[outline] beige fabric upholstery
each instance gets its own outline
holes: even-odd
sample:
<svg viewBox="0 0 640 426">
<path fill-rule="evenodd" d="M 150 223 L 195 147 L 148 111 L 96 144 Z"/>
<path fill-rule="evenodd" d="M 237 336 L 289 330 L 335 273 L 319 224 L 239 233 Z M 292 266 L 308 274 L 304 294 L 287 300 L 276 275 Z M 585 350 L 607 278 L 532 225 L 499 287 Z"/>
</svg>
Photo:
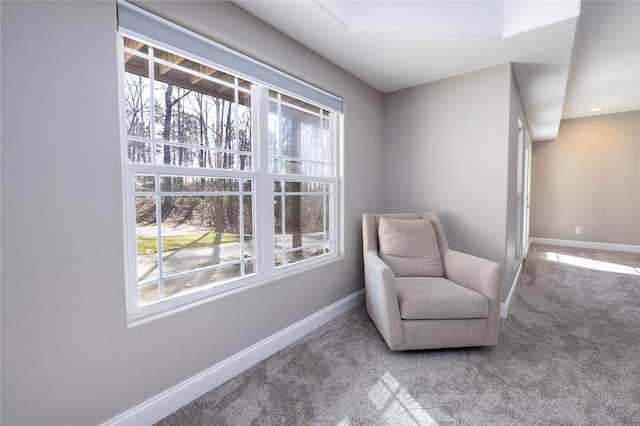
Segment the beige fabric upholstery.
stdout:
<svg viewBox="0 0 640 426">
<path fill-rule="evenodd" d="M 407 350 L 496 345 L 498 340 L 502 268 L 500 264 L 456 251 L 450 249 L 441 223 L 436 213 L 410 214 L 364 214 L 363 219 L 363 244 L 367 311 L 391 350 Z M 410 271 L 412 276 L 402 276 L 394 271 L 380 256 L 379 237 L 385 239 L 389 230 L 384 228 L 379 236 L 380 223 L 388 222 L 382 218 L 406 221 L 428 221 L 432 228 L 442 263 L 442 276 L 429 276 L 420 268 Z M 424 228 L 424 223 L 418 225 L 401 223 L 395 230 L 403 232 Z M 401 246 L 402 258 L 420 262 L 422 253 L 413 260 L 410 252 L 408 257 Z M 419 251 L 424 249 L 419 242 L 409 242 L 405 245 Z M 405 234 L 402 238 L 411 238 Z"/>
<path fill-rule="evenodd" d="M 378 229 L 379 257 L 389 266 L 396 276 L 414 276 L 443 277 L 443 272 L 442 262 L 434 230 L 431 222 L 423 220 L 402 220 L 381 217 Z"/>
<path fill-rule="evenodd" d="M 487 318 L 489 313 L 489 302 L 487 298 L 478 293 L 443 278 L 431 277 L 397 277 L 396 280 L 400 313 L 401 319 L 406 320 L 468 319 L 473 318 Z"/>
</svg>

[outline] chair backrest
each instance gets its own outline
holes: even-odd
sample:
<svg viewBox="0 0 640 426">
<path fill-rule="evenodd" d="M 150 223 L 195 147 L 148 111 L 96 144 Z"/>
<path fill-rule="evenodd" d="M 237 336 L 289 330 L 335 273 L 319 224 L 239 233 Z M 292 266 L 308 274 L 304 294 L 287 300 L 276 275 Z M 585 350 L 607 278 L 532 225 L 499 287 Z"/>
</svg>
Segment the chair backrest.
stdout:
<svg viewBox="0 0 640 426">
<path fill-rule="evenodd" d="M 434 229 L 439 249 L 441 253 L 449 249 L 448 243 L 444 229 L 436 212 L 427 212 L 425 213 L 415 213 L 369 214 L 363 214 L 363 252 L 373 251 L 378 252 L 378 230 L 379 222 L 381 217 L 404 220 L 430 220 Z"/>
</svg>

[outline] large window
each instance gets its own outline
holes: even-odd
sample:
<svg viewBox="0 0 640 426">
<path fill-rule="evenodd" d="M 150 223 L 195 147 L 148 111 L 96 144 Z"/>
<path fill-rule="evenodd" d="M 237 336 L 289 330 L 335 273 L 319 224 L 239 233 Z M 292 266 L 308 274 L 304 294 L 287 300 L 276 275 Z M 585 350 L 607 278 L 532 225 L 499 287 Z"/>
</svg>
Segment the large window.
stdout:
<svg viewBox="0 0 640 426">
<path fill-rule="evenodd" d="M 336 255 L 336 138 L 337 114 L 311 101 L 221 69 L 212 62 L 198 60 L 121 32 L 122 88 L 122 134 L 128 251 L 128 300 L 130 318 L 136 318 L 158 312 L 207 296 L 261 280 L 313 263 L 325 261 Z"/>
</svg>

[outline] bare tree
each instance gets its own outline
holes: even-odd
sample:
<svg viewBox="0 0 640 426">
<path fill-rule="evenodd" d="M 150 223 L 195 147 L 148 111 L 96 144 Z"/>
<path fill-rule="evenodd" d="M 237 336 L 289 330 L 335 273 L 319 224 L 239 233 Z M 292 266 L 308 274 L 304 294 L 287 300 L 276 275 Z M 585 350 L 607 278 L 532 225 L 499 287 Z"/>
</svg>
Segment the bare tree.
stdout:
<svg viewBox="0 0 640 426">
<path fill-rule="evenodd" d="M 127 126 L 127 134 L 132 136 L 149 137 L 150 131 L 150 123 L 146 121 L 145 117 L 149 115 L 149 99 L 144 95 L 148 89 L 148 80 L 138 75 L 127 73 L 125 80 L 125 110 Z M 128 158 L 134 162 L 150 162 L 150 157 L 151 153 L 149 144 L 128 143 Z"/>
</svg>

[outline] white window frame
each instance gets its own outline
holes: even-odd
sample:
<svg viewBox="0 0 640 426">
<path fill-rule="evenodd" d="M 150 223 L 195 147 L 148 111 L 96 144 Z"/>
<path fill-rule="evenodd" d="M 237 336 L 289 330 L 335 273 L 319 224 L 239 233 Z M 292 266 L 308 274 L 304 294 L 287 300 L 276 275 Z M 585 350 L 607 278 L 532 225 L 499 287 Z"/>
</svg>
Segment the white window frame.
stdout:
<svg viewBox="0 0 640 426">
<path fill-rule="evenodd" d="M 338 157 L 340 113 L 294 93 L 284 91 L 280 88 L 254 82 L 251 92 L 253 161 L 251 171 L 181 167 L 162 164 L 130 163 L 127 154 L 127 134 L 124 103 L 124 79 L 125 73 L 123 37 L 139 39 L 147 44 L 171 51 L 170 47 L 140 37 L 127 30 L 120 29 L 118 37 L 118 57 L 121 115 L 121 140 L 125 203 L 127 298 L 127 315 L 130 322 L 145 319 L 192 303 L 207 298 L 242 287 L 259 284 L 318 265 L 332 261 L 341 256 L 339 238 L 341 226 L 338 221 L 340 208 L 339 201 Z M 200 289 L 145 306 L 139 306 L 137 269 L 135 191 L 133 187 L 134 175 L 138 173 L 153 174 L 157 173 L 193 176 L 227 177 L 253 179 L 253 236 L 255 263 L 253 275 Z M 270 173 L 269 166 L 268 133 L 269 93 L 270 89 L 318 106 L 329 112 L 329 125 L 332 168 L 330 177 L 317 178 L 301 174 L 282 174 Z M 330 196 L 332 204 L 329 214 L 330 227 L 328 240 L 332 248 L 331 252 L 280 267 L 275 265 L 275 238 L 273 205 L 274 199 L 273 180 L 303 181 L 316 180 L 329 183 L 332 189 Z M 175 49 L 175 53 L 197 62 L 226 71 L 230 74 L 251 81 L 246 75 L 240 75 L 212 61 L 190 56 Z M 160 235 L 160 218 L 156 219 L 159 237 Z M 156 179 L 156 193 L 161 190 Z M 152 129 L 149 140 L 154 140 L 154 133 Z M 152 122 L 156 121 L 151 108 Z M 158 260 L 162 264 L 162 254 Z"/>
</svg>

